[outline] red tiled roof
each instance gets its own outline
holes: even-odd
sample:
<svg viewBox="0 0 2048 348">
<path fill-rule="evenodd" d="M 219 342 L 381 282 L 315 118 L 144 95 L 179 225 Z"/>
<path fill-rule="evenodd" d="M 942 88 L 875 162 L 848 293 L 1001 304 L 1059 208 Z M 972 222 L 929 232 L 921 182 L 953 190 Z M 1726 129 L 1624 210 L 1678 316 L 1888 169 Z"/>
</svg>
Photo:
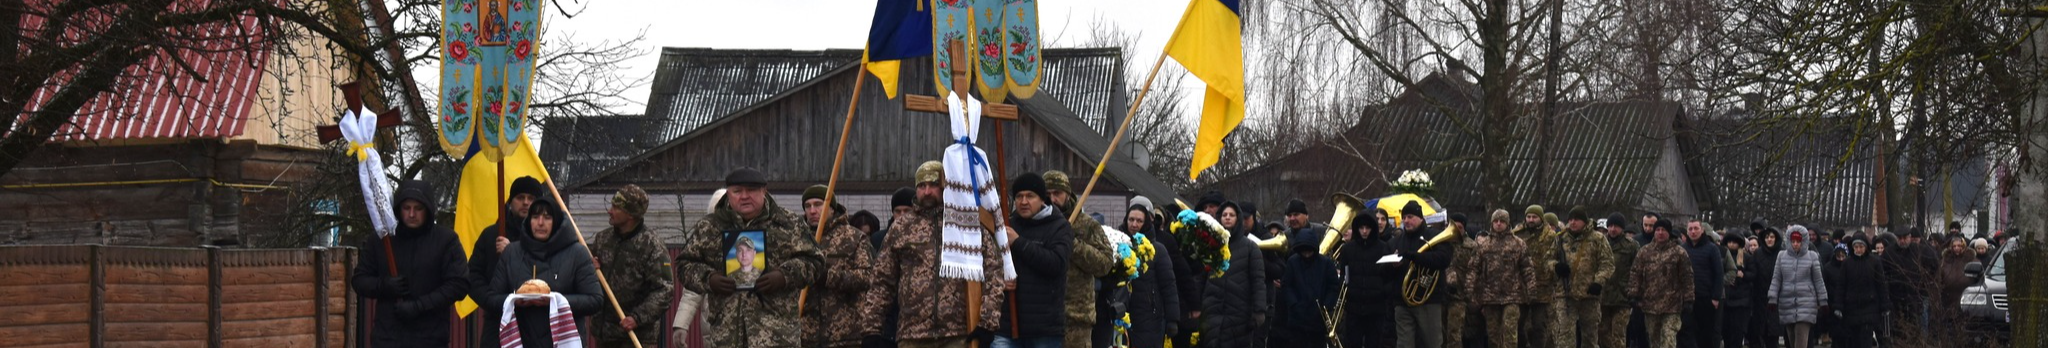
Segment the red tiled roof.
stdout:
<svg viewBox="0 0 2048 348">
<path fill-rule="evenodd" d="M 181 28 L 181 34 L 193 37 L 185 47 L 167 48 L 127 69 L 110 91 L 100 94 L 78 110 L 71 122 L 57 130 L 49 142 L 149 139 L 222 138 L 240 136 L 251 114 L 262 75 L 270 57 L 270 51 L 259 42 L 260 30 L 255 16 L 244 16 L 237 21 L 212 23 L 194 28 Z M 57 92 L 64 76 L 47 83 L 30 99 L 28 111 L 36 111 Z M 176 12 L 195 11 L 209 5 L 207 0 L 179 0 L 169 11 Z M 24 33 L 41 29 L 45 20 L 38 16 L 24 16 Z M 172 54 L 189 64 L 197 76 L 187 72 L 172 59 Z M 66 35 L 68 39 L 80 39 L 95 32 Z M 103 30 L 104 26 L 84 25 L 86 31 Z"/>
</svg>

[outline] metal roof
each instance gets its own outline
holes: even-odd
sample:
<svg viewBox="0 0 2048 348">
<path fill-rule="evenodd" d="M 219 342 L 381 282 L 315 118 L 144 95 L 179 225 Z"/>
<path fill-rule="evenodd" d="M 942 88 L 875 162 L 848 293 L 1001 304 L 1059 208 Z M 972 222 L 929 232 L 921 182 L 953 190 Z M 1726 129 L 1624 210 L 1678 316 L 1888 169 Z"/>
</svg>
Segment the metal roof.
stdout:
<svg viewBox="0 0 2048 348">
<path fill-rule="evenodd" d="M 1447 113 L 1475 114 L 1474 92 L 1455 92 L 1465 86 L 1438 75 L 1417 83 L 1435 99 L 1420 98 L 1415 90 L 1382 105 L 1365 108 L 1357 125 L 1344 133 L 1343 146 L 1320 144 L 1211 186 L 1233 197 L 1246 197 L 1268 207 L 1296 197 L 1316 204 L 1335 191 L 1371 196 L 1386 193 L 1387 182 L 1406 170 L 1423 169 L 1429 172 L 1438 189 L 1436 198 L 1450 209 L 1470 212 L 1482 209 L 1483 180 L 1479 157 L 1483 146 L 1477 137 L 1462 131 Z M 1671 102 L 1564 103 L 1551 138 L 1527 136 L 1509 143 L 1503 156 L 1509 197 L 1498 197 L 1492 201 L 1509 207 L 1530 204 L 1582 205 L 1596 209 L 1636 209 L 1642 206 L 1645 194 L 1657 183 L 1661 164 L 1675 152 L 1670 147 L 1676 123 L 1683 118 L 1683 107 Z M 1550 169 L 1539 176 L 1539 143 L 1533 140 L 1550 140 Z M 1499 126 L 1533 130 L 1536 117 L 1524 117 L 1515 125 L 1470 124 L 1473 130 Z M 1658 209 L 1684 210 L 1689 207 L 1654 207 Z M 1690 188 L 1661 188 L 1689 192 Z"/>
<path fill-rule="evenodd" d="M 182 39 L 190 47 L 162 50 L 125 70 L 110 91 L 99 94 L 78 110 L 74 118 L 55 132 L 49 142 L 167 138 L 223 138 L 241 135 L 249 118 L 261 76 L 271 54 L 253 33 L 259 30 L 256 16 L 244 16 L 237 20 L 199 25 L 180 33 L 197 37 Z M 37 112 L 64 86 L 61 81 L 47 81 L 28 101 L 27 113 Z M 30 32 L 42 27 L 47 18 L 42 16 L 23 16 L 22 32 Z M 179 1 L 171 5 L 173 11 L 193 11 L 189 7 L 204 6 L 204 2 Z M 188 73 L 175 60 L 188 63 L 196 74 Z"/>
</svg>

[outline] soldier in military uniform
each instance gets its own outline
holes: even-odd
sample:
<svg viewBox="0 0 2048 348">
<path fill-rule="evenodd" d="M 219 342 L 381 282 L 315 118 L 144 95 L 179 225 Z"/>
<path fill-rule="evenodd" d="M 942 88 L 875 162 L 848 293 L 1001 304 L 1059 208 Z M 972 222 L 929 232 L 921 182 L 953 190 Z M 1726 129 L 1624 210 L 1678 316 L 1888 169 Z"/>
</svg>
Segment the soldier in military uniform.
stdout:
<svg viewBox="0 0 2048 348">
<path fill-rule="evenodd" d="M 1533 284 L 1530 280 L 1534 272 L 1530 258 L 1526 257 L 1527 246 L 1521 238 L 1509 233 L 1511 217 L 1507 211 L 1497 209 L 1491 215 L 1490 230 L 1486 235 L 1475 239 L 1471 255 L 1465 259 L 1463 266 L 1453 266 L 1465 270 L 1460 274 L 1458 282 L 1465 284 L 1485 284 L 1485 286 L 1469 286 L 1467 296 L 1473 304 L 1479 306 L 1486 323 L 1488 342 L 1495 348 L 1509 348 L 1516 347 L 1519 335 L 1516 329 L 1520 314 L 1520 304 L 1528 292 L 1524 287 Z"/>
<path fill-rule="evenodd" d="M 810 289 L 804 308 L 803 319 L 806 347 L 858 347 L 862 345 L 861 322 L 866 319 L 859 313 L 862 299 L 872 280 L 870 276 L 871 248 L 864 232 L 851 226 L 844 206 L 834 202 L 828 205 L 825 199 L 828 188 L 823 185 L 815 185 L 806 189 L 802 197 L 807 226 L 806 233 L 815 233 L 817 224 L 823 221 L 826 225 L 819 247 L 824 254 L 826 267 Z"/>
<path fill-rule="evenodd" d="M 1001 281 L 983 281 L 979 311 L 980 321 L 976 327 L 967 327 L 966 281 L 939 278 L 942 208 L 941 197 L 944 187 L 944 166 L 939 160 L 922 163 L 916 172 L 916 213 L 894 220 L 887 236 L 886 247 L 874 261 L 872 289 L 866 293 L 862 307 L 862 331 L 865 344 L 885 345 L 882 319 L 885 309 L 899 309 L 900 318 L 895 336 L 901 347 L 914 348 L 934 347 L 965 348 L 970 339 L 982 340 L 991 338 L 1001 318 L 998 308 L 1002 302 L 1004 291 Z M 986 279 L 1003 279 L 1002 250 L 995 240 L 996 233 L 985 230 L 982 234 L 982 259 Z"/>
<path fill-rule="evenodd" d="M 1590 220 L 1583 208 L 1575 208 L 1569 211 L 1565 233 L 1559 237 L 1563 248 L 1560 260 L 1568 264 L 1559 268 L 1560 285 L 1564 294 L 1563 301 L 1568 309 L 1555 320 L 1567 329 L 1554 339 L 1558 347 L 1593 346 L 1599 337 L 1601 313 L 1600 300 L 1604 285 L 1611 276 L 1613 263 L 1610 247 L 1604 235 L 1592 231 Z"/>
<path fill-rule="evenodd" d="M 684 264 L 680 279 L 687 289 L 708 293 L 704 303 L 709 326 L 706 344 L 715 347 L 799 347 L 801 332 L 797 310 L 799 289 L 811 285 L 825 266 L 824 258 L 797 216 L 779 207 L 767 193 L 765 175 L 753 169 L 743 168 L 727 174 L 725 199 L 691 228 L 678 258 Z M 765 240 L 759 257 L 766 257 L 766 270 L 755 280 L 753 289 L 740 291 L 732 278 L 726 276 L 727 233 L 761 230 Z"/>
<path fill-rule="evenodd" d="M 1470 311 L 1477 310 L 1477 306 L 1469 306 L 1470 300 L 1465 291 L 1477 284 L 1461 282 L 1461 276 L 1469 270 L 1464 266 L 1466 260 L 1472 257 L 1473 250 L 1467 247 L 1468 241 L 1473 234 L 1468 228 L 1468 217 L 1461 213 L 1452 213 L 1449 217 L 1449 224 L 1462 235 L 1442 243 L 1436 247 L 1451 249 L 1453 254 L 1452 263 L 1445 273 L 1448 301 L 1446 305 L 1444 329 L 1445 335 L 1443 348 L 1457 348 L 1464 347 L 1464 328 Z M 1452 229 L 1447 228 L 1445 234 Z"/>
<path fill-rule="evenodd" d="M 1633 308 L 1631 301 L 1624 294 L 1630 285 L 1630 275 L 1639 246 L 1635 239 L 1626 233 L 1626 217 L 1618 212 L 1609 215 L 1605 222 L 1605 236 L 1608 240 L 1612 262 L 1609 268 L 1611 274 L 1602 286 L 1601 303 L 1601 327 L 1598 348 L 1626 348 L 1628 327 L 1632 316 Z"/>
<path fill-rule="evenodd" d="M 1095 279 L 1109 274 L 1113 265 L 1109 243 L 1100 222 L 1088 217 L 1088 213 L 1074 210 L 1075 199 L 1069 178 L 1065 173 L 1055 170 L 1045 172 L 1042 176 L 1047 188 L 1050 203 L 1063 214 L 1074 213 L 1070 215 L 1074 237 L 1066 282 L 1066 294 L 1065 303 L 1067 319 L 1063 347 L 1090 347 L 1092 340 L 1092 330 L 1096 320 Z"/>
<path fill-rule="evenodd" d="M 641 346 L 650 347 L 659 342 L 659 324 L 669 305 L 673 288 L 672 266 L 657 234 L 648 231 L 643 220 L 649 204 L 647 194 L 637 185 L 628 184 L 620 189 L 612 198 L 608 211 L 610 227 L 597 233 L 589 242 L 592 253 L 611 286 L 619 308 L 627 311 L 627 316 L 621 319 L 615 311 L 603 311 L 593 323 L 596 327 L 593 337 L 599 347 L 632 347 L 625 331 L 630 330 L 636 335 Z"/>
<path fill-rule="evenodd" d="M 1672 348 L 1677 346 L 1677 336 L 1682 326 L 1681 314 L 1694 298 L 1693 268 L 1685 250 L 1679 246 L 1671 231 L 1672 225 L 1670 221 L 1660 219 L 1655 222 L 1652 243 L 1640 249 L 1631 271 L 1628 296 L 1635 299 L 1644 315 L 1646 329 L 1652 348 Z"/>
<path fill-rule="evenodd" d="M 1556 314 L 1564 310 L 1558 283 L 1558 269 L 1566 266 L 1559 258 L 1558 232 L 1543 220 L 1544 208 L 1538 205 L 1532 205 L 1524 210 L 1524 223 L 1517 227 L 1513 234 L 1525 241 L 1534 270 L 1523 303 L 1519 337 L 1523 347 L 1550 347 L 1555 344 L 1553 332 L 1564 331 L 1564 326 L 1554 321 Z"/>
</svg>

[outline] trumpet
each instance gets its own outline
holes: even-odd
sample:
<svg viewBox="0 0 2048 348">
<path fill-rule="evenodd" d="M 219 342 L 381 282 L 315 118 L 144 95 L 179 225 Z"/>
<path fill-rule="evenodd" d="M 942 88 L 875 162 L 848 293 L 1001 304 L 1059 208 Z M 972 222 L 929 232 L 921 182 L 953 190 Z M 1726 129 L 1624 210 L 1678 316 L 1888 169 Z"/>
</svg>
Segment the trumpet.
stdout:
<svg viewBox="0 0 2048 348">
<path fill-rule="evenodd" d="M 1411 262 L 1402 284 L 1402 298 L 1409 306 L 1419 306 L 1433 295 L 1434 290 L 1439 283 L 1438 279 L 1442 277 L 1442 271 L 1422 268 Z M 1435 245 L 1456 239 L 1461 232 L 1456 225 L 1449 225 L 1443 232 L 1432 238 L 1417 250 L 1417 253 L 1425 252 Z"/>
</svg>

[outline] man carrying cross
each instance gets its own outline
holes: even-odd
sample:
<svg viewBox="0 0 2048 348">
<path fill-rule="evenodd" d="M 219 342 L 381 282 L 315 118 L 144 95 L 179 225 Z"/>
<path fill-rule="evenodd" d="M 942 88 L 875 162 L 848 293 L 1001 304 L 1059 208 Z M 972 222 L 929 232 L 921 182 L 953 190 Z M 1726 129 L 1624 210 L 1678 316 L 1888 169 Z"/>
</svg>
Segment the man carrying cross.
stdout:
<svg viewBox="0 0 2048 348">
<path fill-rule="evenodd" d="M 941 199 L 945 186 L 945 168 L 939 160 L 922 163 L 916 171 L 916 212 L 905 218 L 895 220 L 883 248 L 873 265 L 875 282 L 862 307 L 863 317 L 880 318 L 882 309 L 896 307 L 900 310 L 899 326 L 895 336 L 903 348 L 935 347 L 966 347 L 970 341 L 992 336 L 997 323 L 1003 288 L 1000 281 L 983 281 L 979 299 L 966 298 L 968 282 L 940 278 L 941 249 L 945 248 L 941 233 L 941 222 L 946 211 Z M 984 279 L 997 280 L 1002 276 L 1001 250 L 993 233 L 981 233 L 980 262 Z M 863 329 L 865 341 L 883 343 L 882 320 L 869 320 Z M 967 324 L 969 301 L 979 301 L 979 322 L 971 328 Z"/>
</svg>

